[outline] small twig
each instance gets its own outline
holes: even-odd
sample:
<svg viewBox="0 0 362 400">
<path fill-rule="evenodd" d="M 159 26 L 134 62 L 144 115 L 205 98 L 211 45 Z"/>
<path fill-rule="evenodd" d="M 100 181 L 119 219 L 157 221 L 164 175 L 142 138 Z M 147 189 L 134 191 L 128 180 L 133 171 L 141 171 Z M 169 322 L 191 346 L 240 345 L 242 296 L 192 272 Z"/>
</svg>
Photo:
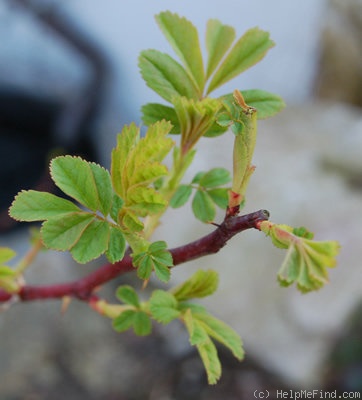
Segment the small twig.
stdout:
<svg viewBox="0 0 362 400">
<path fill-rule="evenodd" d="M 122 260 L 114 264 L 107 263 L 85 277 L 79 280 L 67 283 L 44 286 L 23 286 L 19 293 L 17 294 L 20 301 L 27 301 L 62 298 L 67 296 L 79 299 L 85 301 L 90 301 L 94 295 L 95 289 L 100 286 L 125 273 L 135 270 L 131 257 L 128 253 Z M 261 221 L 269 219 L 269 213 L 265 210 L 261 210 L 246 215 L 226 218 L 218 228 L 209 234 L 197 240 L 182 246 L 168 250 L 172 254 L 174 266 L 211 254 L 218 252 L 233 236 L 245 230 L 258 227 Z M 7 302 L 13 295 L 0 290 L 0 302 Z"/>
</svg>

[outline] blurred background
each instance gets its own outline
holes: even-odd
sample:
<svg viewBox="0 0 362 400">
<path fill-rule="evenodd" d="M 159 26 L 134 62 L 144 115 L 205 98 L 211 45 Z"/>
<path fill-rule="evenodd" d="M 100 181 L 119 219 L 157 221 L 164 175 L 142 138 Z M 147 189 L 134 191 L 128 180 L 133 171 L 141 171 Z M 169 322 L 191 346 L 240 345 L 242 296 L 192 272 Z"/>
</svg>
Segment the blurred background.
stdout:
<svg viewBox="0 0 362 400">
<path fill-rule="evenodd" d="M 300 295 L 294 288 L 280 289 L 275 276 L 284 256 L 256 231 L 236 238 L 219 254 L 175 269 L 174 284 L 200 267 L 219 269 L 221 290 L 207 304 L 210 310 L 233 326 L 242 336 L 247 354 L 243 363 L 236 362 L 222 349 L 223 376 L 217 387 L 208 387 L 198 355 L 189 346 L 182 328 L 175 324 L 166 328 L 156 326 L 150 338 L 137 338 L 131 333 L 115 334 L 108 321 L 96 315 L 83 304 L 73 302 L 65 314 L 61 315 L 59 302 L 16 305 L 0 315 L 0 399 L 231 399 L 251 399 L 255 390 L 269 390 L 273 399 L 277 390 L 310 389 L 361 391 L 362 373 L 362 275 L 361 271 L 362 211 L 362 0 L 306 0 L 297 4 L 286 0 L 238 0 L 183 2 L 162 0 L 122 2 L 111 0 L 92 2 L 84 0 L 0 0 L 0 245 L 15 248 L 21 256 L 28 247 L 28 226 L 17 226 L 6 214 L 15 194 L 22 189 L 55 190 L 47 173 L 49 160 L 57 154 L 79 154 L 108 168 L 110 151 L 122 126 L 133 121 L 140 123 L 141 104 L 160 100 L 143 82 L 138 71 L 137 58 L 140 50 L 152 48 L 170 52 L 170 47 L 155 24 L 154 15 L 167 9 L 186 17 L 196 25 L 202 37 L 208 19 L 215 18 L 235 27 L 239 38 L 247 28 L 256 26 L 269 31 L 276 45 L 262 62 L 222 88 L 218 94 L 228 93 L 235 89 L 259 88 L 279 94 L 287 103 L 287 109 L 271 120 L 262 121 L 255 158 L 257 170 L 250 186 L 246 212 L 262 208 L 270 209 L 272 221 L 294 225 L 304 225 L 316 233 L 316 239 L 337 239 L 343 244 L 338 267 L 331 272 L 329 285 L 316 294 Z M 28 283 L 60 282 L 75 279 L 97 267 L 103 260 L 77 268 L 67 255 L 50 252 L 41 255 L 26 277 Z M 194 222 L 187 206 L 180 214 L 170 212 L 156 237 L 169 239 L 170 245 L 178 245 L 210 231 L 210 227 Z M 195 165 L 195 172 L 217 166 L 231 167 L 229 156 L 231 135 L 212 140 L 205 139 Z M 132 281 L 132 276 L 125 276 L 112 286 Z"/>
</svg>

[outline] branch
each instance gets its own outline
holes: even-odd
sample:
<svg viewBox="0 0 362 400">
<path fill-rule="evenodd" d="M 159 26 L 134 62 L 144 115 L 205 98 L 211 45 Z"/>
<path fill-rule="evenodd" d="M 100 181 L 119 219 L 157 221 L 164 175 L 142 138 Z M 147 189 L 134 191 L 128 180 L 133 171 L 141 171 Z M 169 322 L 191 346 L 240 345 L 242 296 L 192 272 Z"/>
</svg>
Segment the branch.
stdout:
<svg viewBox="0 0 362 400">
<path fill-rule="evenodd" d="M 96 288 L 125 273 L 135 270 L 130 255 L 126 255 L 122 260 L 114 264 L 107 263 L 85 277 L 79 280 L 67 283 L 44 286 L 32 286 L 24 285 L 20 291 L 15 295 L 21 301 L 26 301 L 63 298 L 64 297 L 73 297 L 84 301 L 88 301 L 94 296 L 93 293 Z M 258 229 L 260 222 L 268 219 L 269 215 L 268 211 L 264 210 L 261 210 L 242 216 L 228 217 L 211 233 L 197 240 L 176 248 L 170 249 L 173 259 L 174 266 L 211 254 L 218 252 L 235 235 L 245 230 L 253 228 Z M 14 295 L 0 290 L 0 302 L 5 302 L 11 300 Z"/>
</svg>

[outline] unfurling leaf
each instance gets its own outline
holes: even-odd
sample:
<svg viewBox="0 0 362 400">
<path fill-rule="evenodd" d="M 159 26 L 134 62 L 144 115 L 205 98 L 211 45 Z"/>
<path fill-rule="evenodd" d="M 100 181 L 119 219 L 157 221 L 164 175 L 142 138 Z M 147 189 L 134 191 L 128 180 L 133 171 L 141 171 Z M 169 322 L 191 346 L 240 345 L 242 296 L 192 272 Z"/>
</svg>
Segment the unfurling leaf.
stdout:
<svg viewBox="0 0 362 400">
<path fill-rule="evenodd" d="M 311 239 L 312 235 L 303 228 L 296 229 L 286 225 L 275 224 L 269 221 L 265 221 L 260 224 L 260 230 L 270 236 L 274 245 L 280 248 L 287 249 L 287 253 L 278 274 L 278 280 L 282 286 L 288 286 L 295 282 L 299 290 L 303 293 L 318 289 L 328 282 L 328 275 L 327 268 L 335 267 L 336 261 L 336 257 L 339 252 L 340 247 L 337 241 L 315 241 Z"/>
<path fill-rule="evenodd" d="M 168 204 L 160 193 L 149 185 L 168 174 L 166 166 L 161 163 L 164 158 L 175 144 L 170 138 L 166 137 L 171 128 L 171 124 L 163 120 L 155 124 L 150 126 L 144 138 L 140 138 L 139 130 L 134 124 L 124 128 L 122 132 L 118 137 L 117 146 L 112 152 L 112 160 L 111 171 L 113 186 L 117 194 L 124 202 L 124 211 L 122 217 L 122 223 L 131 230 L 136 230 L 142 230 L 141 222 L 137 217 L 143 217 L 147 215 L 159 212 Z M 140 229 L 136 227 L 141 225 Z"/>
</svg>

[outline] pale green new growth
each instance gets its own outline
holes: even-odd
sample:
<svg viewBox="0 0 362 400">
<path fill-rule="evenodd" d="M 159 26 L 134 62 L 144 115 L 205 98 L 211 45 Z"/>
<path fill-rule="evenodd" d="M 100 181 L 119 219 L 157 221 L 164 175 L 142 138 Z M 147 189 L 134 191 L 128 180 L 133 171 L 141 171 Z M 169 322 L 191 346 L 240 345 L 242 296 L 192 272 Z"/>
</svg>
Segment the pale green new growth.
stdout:
<svg viewBox="0 0 362 400">
<path fill-rule="evenodd" d="M 236 36 L 235 29 L 215 19 L 208 21 L 205 40 L 207 59 L 203 59 L 199 35 L 194 25 L 189 20 L 167 11 L 156 16 L 157 23 L 178 57 L 178 61 L 154 49 L 143 51 L 139 58 L 140 72 L 147 85 L 170 104 L 149 103 L 142 107 L 142 120 L 148 128 L 145 136 L 141 137 L 140 128 L 133 123 L 123 128 L 112 152 L 110 171 L 97 164 L 72 156 L 61 156 L 52 160 L 50 170 L 53 182 L 75 202 L 48 193 L 31 190 L 19 192 L 8 212 L 17 221 L 43 221 L 36 249 L 44 247 L 60 251 L 69 251 L 77 262 L 86 263 L 104 254 L 113 265 L 129 254 L 138 276 L 146 284 L 153 273 L 163 282 L 169 282 L 172 267 L 180 262 L 164 241 L 151 242 L 151 237 L 168 207 L 181 208 L 190 198 L 195 217 L 204 222 L 214 222 L 217 206 L 225 210 L 225 218 L 216 233 L 227 233 L 228 223 L 236 217 L 245 200 L 245 192 L 254 169 L 252 162 L 257 134 L 257 120 L 273 116 L 284 108 L 285 104 L 279 96 L 257 89 L 235 91 L 217 98 L 208 97 L 210 93 L 260 61 L 274 45 L 268 33 L 257 28 L 250 29 L 234 43 Z M 123 304 L 110 304 L 89 292 L 91 306 L 100 313 L 111 318 L 114 329 L 120 333 L 131 328 L 139 336 L 151 334 L 153 320 L 166 325 L 176 319 L 184 324 L 189 335 L 191 345 L 196 346 L 206 370 L 208 382 L 215 385 L 221 375 L 221 366 L 214 341 L 228 348 L 238 360 L 244 357 L 242 342 L 238 334 L 223 322 L 210 315 L 204 307 L 190 301 L 211 295 L 217 290 L 218 274 L 211 270 L 200 270 L 178 286 L 167 290 L 154 290 L 148 301 L 141 301 L 135 290 L 127 285 L 118 288 L 115 295 Z M 294 228 L 265 221 L 254 226 L 269 235 L 276 246 L 288 251 L 278 274 L 280 286 L 287 286 L 295 282 L 302 292 L 318 289 L 328 281 L 327 269 L 334 266 L 339 244 L 333 241 L 313 241 L 313 235 L 304 228 Z M 213 165 L 209 171 L 199 171 L 189 183 L 183 182 L 184 175 L 194 159 L 197 145 L 203 137 L 213 137 L 223 134 L 229 130 L 234 134 L 234 147 L 230 157 L 233 161 L 233 173 Z M 23 284 L 19 278 L 33 255 L 26 257 L 14 269 L 5 264 L 16 255 L 11 249 L 0 248 L 0 288 L 12 294 L 20 294 Z M 171 169 L 162 162 L 173 148 Z M 169 134 L 180 134 L 180 144 L 176 145 Z"/>
</svg>

